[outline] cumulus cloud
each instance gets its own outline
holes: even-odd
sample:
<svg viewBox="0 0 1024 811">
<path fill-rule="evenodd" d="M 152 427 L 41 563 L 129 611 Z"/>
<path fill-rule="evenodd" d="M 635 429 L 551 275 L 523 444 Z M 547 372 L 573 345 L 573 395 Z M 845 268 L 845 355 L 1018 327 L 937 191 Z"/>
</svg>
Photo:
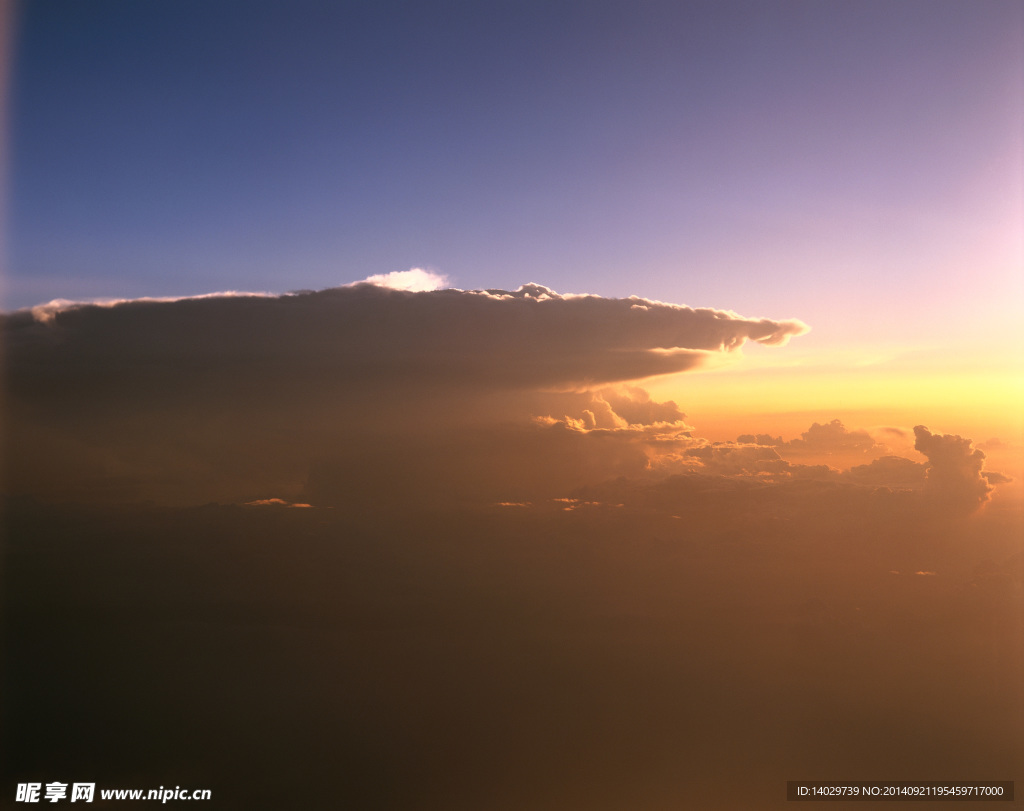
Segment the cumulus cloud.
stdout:
<svg viewBox="0 0 1024 811">
<path fill-rule="evenodd" d="M 372 275 L 361 281 L 348 286 L 360 284 L 368 284 L 391 289 L 415 292 L 425 292 L 443 289 L 449 287 L 449 280 L 447 276 L 432 271 L 419 268 L 413 268 L 406 271 L 396 271 L 384 274 Z"/>
<path fill-rule="evenodd" d="M 922 425 L 914 426 L 915 442 L 914 448 L 929 458 L 926 468 L 926 489 L 936 502 L 954 509 L 969 511 L 976 509 L 988 500 L 992 488 L 990 480 L 983 471 L 985 455 L 981 450 L 973 448 L 971 440 L 955 435 L 934 434 Z"/>
<path fill-rule="evenodd" d="M 736 442 L 712 442 L 699 436 L 699 430 L 683 421 L 684 416 L 673 403 L 647 403 L 646 392 L 641 397 L 632 386 L 618 389 L 619 396 L 654 407 L 672 407 L 677 421 L 630 425 L 607 404 L 615 399 L 608 391 L 588 393 L 589 403 L 580 416 L 567 415 L 560 419 L 549 416 L 537 418 L 538 424 L 583 434 L 601 434 L 611 443 L 641 451 L 647 458 L 643 479 L 647 483 L 669 476 L 696 476 L 723 481 L 755 481 L 763 486 L 814 483 L 876 493 L 881 497 L 898 497 L 902 505 L 924 507 L 926 497 L 931 513 L 963 512 L 964 502 L 960 497 L 949 501 L 933 498 L 935 482 L 928 483 L 928 465 L 890 453 L 865 463 L 855 464 L 866 456 L 886 451 L 886 447 L 875 443 L 864 429 L 848 430 L 838 419 L 824 424 L 816 423 L 797 440 L 788 441 L 768 434 L 742 434 Z M 827 457 L 829 464 L 813 464 L 789 461 L 780 454 L 793 448 L 806 449 L 805 458 L 814 455 Z M 994 485 L 1012 481 L 1008 476 L 990 471 L 981 471 L 982 484 Z M 610 411 L 614 424 L 599 424 L 597 401 Z M 577 401 L 576 412 L 584 407 Z"/>
<path fill-rule="evenodd" d="M 761 475 L 773 474 L 778 477 L 832 479 L 845 468 L 852 468 L 843 474 L 844 478 L 864 484 L 893 485 L 891 473 L 899 473 L 895 478 L 901 482 L 906 478 L 906 472 L 900 464 L 908 460 L 874 466 L 857 463 L 886 452 L 886 448 L 875 441 L 868 432 L 862 429 L 849 430 L 838 418 L 826 423 L 815 422 L 797 438 L 791 440 L 765 433 L 739 435 L 736 442 L 748 458 L 758 458 Z M 773 457 L 763 456 L 765 450 L 771 450 Z M 719 463 L 729 457 L 720 453 Z"/>
<path fill-rule="evenodd" d="M 916 430 L 918 440 L 917 449 L 930 457 L 927 465 L 890 453 L 861 464 L 851 463 L 887 450 L 862 429 L 849 430 L 838 419 L 827 423 L 815 423 L 797 439 L 788 441 L 769 434 L 740 434 L 736 443 L 705 441 L 689 432 L 672 443 L 650 440 L 647 445 L 651 468 L 668 473 L 680 472 L 737 479 L 755 479 L 764 484 L 783 484 L 799 481 L 814 481 L 906 496 L 912 499 L 904 504 L 928 502 L 930 511 L 939 514 L 970 512 L 984 502 L 995 485 L 1010 482 L 1011 478 L 1000 473 L 981 469 L 985 454 L 972 448 L 970 441 L 954 436 L 933 435 L 920 425 Z M 810 464 L 788 461 L 783 455 L 827 457 L 829 464 Z"/>
<path fill-rule="evenodd" d="M 649 425 L 668 424 L 677 425 L 685 420 L 686 416 L 674 401 L 655 402 L 647 392 L 639 387 L 626 386 L 618 389 L 605 389 L 598 394 L 627 425 Z"/>
<path fill-rule="evenodd" d="M 849 480 L 860 484 L 904 488 L 918 488 L 924 484 L 926 477 L 926 466 L 899 456 L 884 456 L 868 464 L 851 467 L 844 476 Z"/>
<path fill-rule="evenodd" d="M 573 430 L 582 431 L 596 430 L 631 431 L 647 434 L 666 432 L 673 435 L 690 431 L 692 427 L 685 423 L 686 416 L 674 401 L 655 402 L 646 390 L 635 386 L 622 385 L 581 392 L 546 392 L 536 406 L 550 409 L 548 414 L 536 415 L 535 419 L 541 424 L 552 425 L 559 423 Z"/>
<path fill-rule="evenodd" d="M 775 448 L 781 456 L 794 461 L 824 463 L 832 467 L 845 468 L 893 452 L 889 447 L 877 441 L 864 429 L 849 430 L 838 418 L 825 423 L 814 423 L 797 438 L 786 441 L 780 436 L 774 436 L 765 433 L 740 435 L 736 440 L 741 444 L 757 445 Z"/>
<path fill-rule="evenodd" d="M 774 449 L 768 447 L 750 446 L 706 445 L 686 450 L 685 455 L 700 460 L 705 471 L 712 474 L 723 475 L 755 475 L 780 471 L 786 464 Z"/>
<path fill-rule="evenodd" d="M 762 445 L 760 446 L 775 447 L 785 444 L 781 436 L 774 437 L 769 434 L 760 433 L 762 434 L 749 434 L 741 435 L 737 438 L 737 442 L 741 444 Z"/>
<path fill-rule="evenodd" d="M 867 432 L 859 429 L 851 431 L 837 418 L 827 423 L 821 424 L 816 422 L 798 438 L 782 444 L 784 453 L 818 455 L 844 455 L 863 456 L 874 450 L 878 444 Z"/>
<path fill-rule="evenodd" d="M 751 478 L 763 483 L 776 483 L 800 480 L 832 481 L 839 474 L 838 470 L 827 465 L 808 465 L 789 462 L 781 457 L 774 448 L 755 444 L 711 443 L 699 438 L 691 438 L 687 441 L 678 438 L 674 443 L 663 442 L 653 446 L 651 468 L 666 473 L 677 473 L 684 471 L 710 476 L 736 479 Z M 690 445 L 678 450 L 669 446 Z"/>
<path fill-rule="evenodd" d="M 742 443 L 784 447 L 794 450 L 801 450 L 817 452 L 827 452 L 853 450 L 866 450 L 874 447 L 876 443 L 866 431 L 859 429 L 851 431 L 838 419 L 834 419 L 827 423 L 814 422 L 808 430 L 803 432 L 799 438 L 787 441 L 780 436 L 772 436 L 768 434 L 750 434 L 742 435 L 736 440 Z"/>
</svg>

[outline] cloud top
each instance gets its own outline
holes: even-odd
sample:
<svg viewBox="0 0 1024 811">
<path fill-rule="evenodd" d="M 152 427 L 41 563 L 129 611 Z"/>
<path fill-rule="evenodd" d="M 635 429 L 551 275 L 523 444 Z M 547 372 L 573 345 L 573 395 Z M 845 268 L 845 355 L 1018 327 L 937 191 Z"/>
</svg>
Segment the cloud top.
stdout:
<svg viewBox="0 0 1024 811">
<path fill-rule="evenodd" d="M 938 501 L 970 511 L 988 501 L 992 487 L 989 482 L 989 475 L 983 472 L 985 454 L 972 446 L 971 440 L 955 435 L 933 434 L 925 425 L 914 426 L 915 442 L 914 448 L 928 458 L 925 475 L 927 491 Z M 1002 481 L 1008 477 L 998 476 Z"/>
<path fill-rule="evenodd" d="M 102 298 L 80 301 L 64 299 L 54 299 L 48 302 L 31 307 L 28 311 L 34 319 L 42 323 L 50 323 L 60 313 L 87 307 L 109 308 L 132 303 L 168 303 L 180 301 L 242 297 L 273 297 L 274 294 L 263 292 L 222 291 L 214 293 L 191 296 L 173 297 L 146 297 L 135 299 Z"/>
<path fill-rule="evenodd" d="M 86 376 L 91 363 L 100 377 L 118 369 L 117 381 L 128 382 L 134 374 L 148 374 L 152 382 L 178 386 L 177 374 L 210 379 L 217 376 L 227 385 L 241 373 L 240 361 L 271 379 L 278 373 L 292 383 L 305 374 L 307 384 L 446 381 L 493 388 L 580 388 L 680 372 L 699 367 L 713 355 L 737 350 L 747 339 L 774 346 L 808 330 L 802 322 L 746 318 L 730 311 L 698 309 L 640 299 L 611 299 L 588 295 L 561 295 L 539 284 L 524 285 L 515 291 L 408 290 L 399 287 L 439 284 L 441 278 L 416 269 L 334 289 L 277 296 L 230 295 L 169 300 L 114 301 L 101 304 L 61 302 L 3 318 L 15 374 L 30 355 L 37 374 L 50 363 L 53 379 L 59 379 L 64 364 L 74 364 L 76 377 Z M 158 364 L 162 375 L 149 374 Z M 39 333 L 40 320 L 49 328 Z"/>
<path fill-rule="evenodd" d="M 412 268 L 406 271 L 396 271 L 384 274 L 372 275 L 361 281 L 352 284 L 368 284 L 390 289 L 414 292 L 426 292 L 438 290 L 449 287 L 449 281 L 447 276 L 432 271 L 419 268 Z"/>
</svg>

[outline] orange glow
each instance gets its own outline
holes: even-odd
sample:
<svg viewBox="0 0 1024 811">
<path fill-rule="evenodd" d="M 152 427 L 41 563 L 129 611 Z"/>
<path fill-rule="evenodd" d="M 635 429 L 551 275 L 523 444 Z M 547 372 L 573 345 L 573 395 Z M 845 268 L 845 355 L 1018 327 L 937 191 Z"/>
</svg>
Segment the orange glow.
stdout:
<svg viewBox="0 0 1024 811">
<path fill-rule="evenodd" d="M 859 366 L 833 362 L 802 363 L 791 365 L 765 366 L 744 361 L 730 368 L 651 381 L 645 384 L 655 399 L 674 399 L 703 435 L 738 432 L 767 431 L 775 434 L 805 430 L 811 422 L 838 418 L 852 426 L 885 425 L 907 427 L 922 423 L 983 441 L 995 438 L 1020 446 L 1024 439 L 1024 373 L 1008 365 L 998 369 L 986 366 L 939 369 L 927 366 L 917 371 L 902 363 L 890 362 Z"/>
</svg>

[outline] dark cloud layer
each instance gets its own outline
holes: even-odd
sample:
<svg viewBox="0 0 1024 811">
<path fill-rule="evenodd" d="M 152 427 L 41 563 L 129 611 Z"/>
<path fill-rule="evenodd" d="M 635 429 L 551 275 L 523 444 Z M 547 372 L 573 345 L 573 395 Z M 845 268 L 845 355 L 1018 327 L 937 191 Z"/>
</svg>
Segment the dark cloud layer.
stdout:
<svg viewBox="0 0 1024 811">
<path fill-rule="evenodd" d="M 351 287 L 276 297 L 238 295 L 167 301 L 134 301 L 102 306 L 59 304 L 2 318 L 9 403 L 10 487 L 69 499 L 152 498 L 178 501 L 249 499 L 298 495 L 310 476 L 320 481 L 329 469 L 341 491 L 376 471 L 428 468 L 437 448 L 468 448 L 463 431 L 474 425 L 526 420 L 548 410 L 537 401 L 541 392 L 559 390 L 572 401 L 571 389 L 693 369 L 715 354 L 734 350 L 748 340 L 777 345 L 807 330 L 801 322 L 743 318 L 731 312 L 683 307 L 646 300 L 560 295 L 537 284 L 516 290 L 410 292 L 360 283 Z M 581 420 L 595 428 L 680 419 L 675 404 L 655 404 L 642 393 L 575 396 Z M 580 449 L 600 440 L 570 439 Z"/>
<path fill-rule="evenodd" d="M 31 779 L 96 780 L 100 787 L 177 785 L 213 789 L 212 809 L 371 808 L 398 811 L 560 809 L 782 808 L 786 779 L 840 776 L 852 768 L 871 779 L 923 774 L 963 780 L 1020 775 L 1023 665 L 1020 559 L 1007 556 L 1015 527 L 982 515 L 977 561 L 961 559 L 965 536 L 957 522 L 902 520 L 899 500 L 815 481 L 771 486 L 749 479 L 689 474 L 628 493 L 616 483 L 591 487 L 574 502 L 472 510 L 374 511 L 361 519 L 344 510 L 232 507 L 105 509 L 18 505 L 8 513 L 5 679 L 1 769 L 9 787 Z"/>
<path fill-rule="evenodd" d="M 630 380 L 693 369 L 709 353 L 734 350 L 748 340 L 776 346 L 808 330 L 802 322 L 744 318 L 732 312 L 684 307 L 641 299 L 607 299 L 595 296 L 562 296 L 540 285 L 525 285 L 515 292 L 442 290 L 416 293 L 367 284 L 278 297 L 252 296 L 209 297 L 168 302 L 148 301 L 125 302 L 112 306 L 68 305 L 55 310 L 25 311 L 4 318 L 15 383 L 32 381 L 36 386 L 88 383 L 106 386 L 137 384 L 166 389 L 185 383 L 198 386 L 211 377 L 236 385 L 267 383 L 262 374 L 293 383 L 320 376 L 349 383 L 400 380 L 460 382 L 472 385 L 562 387 Z"/>
<path fill-rule="evenodd" d="M 632 300 L 561 297 L 535 285 L 517 291 L 409 293 L 364 286 L 313 294 L 51 308 L 4 318 L 7 367 L 3 678 L 0 770 L 6 783 L 87 779 L 105 787 L 175 785 L 213 789 L 211 808 L 545 809 L 758 808 L 780 803 L 787 778 L 937 774 L 960 779 L 1019 774 L 1024 716 L 1019 525 L 1007 511 L 978 509 L 998 480 L 968 440 L 915 429 L 926 463 L 890 456 L 864 432 L 825 420 L 789 442 L 767 434 L 721 443 L 702 438 L 676 402 L 656 402 L 641 388 L 610 383 L 686 368 L 748 339 L 777 343 L 800 326 Z"/>
</svg>

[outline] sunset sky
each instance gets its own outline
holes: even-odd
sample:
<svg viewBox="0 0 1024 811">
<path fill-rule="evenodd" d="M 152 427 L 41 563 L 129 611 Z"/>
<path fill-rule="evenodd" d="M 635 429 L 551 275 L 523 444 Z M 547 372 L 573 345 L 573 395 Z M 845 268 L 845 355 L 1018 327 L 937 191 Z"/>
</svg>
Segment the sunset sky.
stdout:
<svg viewBox="0 0 1024 811">
<path fill-rule="evenodd" d="M 510 1 L 26 0 L 3 4 L 3 265 L 0 274 L 3 481 L 7 747 L 12 780 L 60 780 L 83 768 L 112 783 L 213 785 L 225 808 L 286 807 L 297 784 L 311 807 L 328 807 L 341 751 L 352 807 L 473 809 L 759 808 L 781 806 L 778 786 L 791 779 L 1024 779 L 1024 160 L 1024 5 L 1014 0 Z M 64 713 L 83 729 L 105 727 L 99 743 L 39 732 Z M 62 650 L 84 651 L 80 670 L 64 670 Z M 715 775 L 731 775 L 732 793 L 715 794 Z"/>
<path fill-rule="evenodd" d="M 11 80 L 8 253 L 2 300 L 7 310 L 63 299 L 191 295 L 226 290 L 320 289 L 417 266 L 433 270 L 457 288 L 514 288 L 535 281 L 563 293 L 645 298 L 774 318 L 800 318 L 814 330 L 784 353 L 750 355 L 744 377 L 700 380 L 700 405 L 717 411 L 752 384 L 764 410 L 924 408 L 956 429 L 1020 441 L 1024 163 L 1024 10 L 1015 2 L 458 3 L 76 2 L 42 0 L 19 5 Z M 690 413 L 687 384 L 663 383 Z"/>
</svg>

